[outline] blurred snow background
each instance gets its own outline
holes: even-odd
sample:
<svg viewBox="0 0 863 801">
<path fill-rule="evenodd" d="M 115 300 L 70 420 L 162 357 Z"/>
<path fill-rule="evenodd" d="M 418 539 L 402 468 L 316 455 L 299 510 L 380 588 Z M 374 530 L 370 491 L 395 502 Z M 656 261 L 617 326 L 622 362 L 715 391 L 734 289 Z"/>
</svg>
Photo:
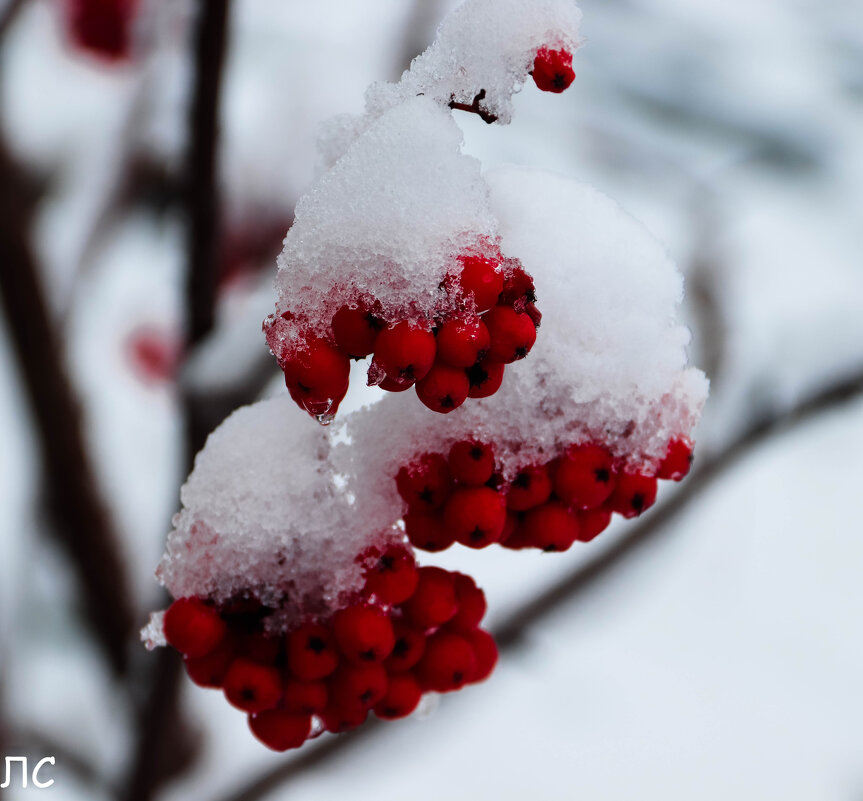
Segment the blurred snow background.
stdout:
<svg viewBox="0 0 863 801">
<path fill-rule="evenodd" d="M 856 521 L 863 477 L 863 402 L 860 398 L 772 439 L 752 452 L 632 559 L 529 631 L 486 684 L 444 699 L 432 714 L 385 726 L 258 797 L 386 799 L 659 798 L 858 801 L 863 797 L 863 544 Z M 585 45 L 575 58 L 576 83 L 560 97 L 528 87 L 517 97 L 514 123 L 502 129 L 461 114 L 468 150 L 487 166 L 511 162 L 553 169 L 593 183 L 646 223 L 663 240 L 686 275 L 694 359 L 713 379 L 713 393 L 698 433 L 697 457 L 714 452 L 747 424 L 863 366 L 863 10 L 855 0 L 764 0 L 748 4 L 703 0 L 583 0 Z M 146 0 L 132 64 L 108 68 L 75 50 L 65 41 L 57 2 L 27 0 L 0 47 L 0 125 L 10 148 L 45 184 L 33 236 L 67 361 L 84 409 L 87 437 L 103 492 L 121 532 L 140 621 L 159 601 L 153 577 L 183 473 L 177 361 L 183 323 L 183 236 L 171 176 L 181 157 L 189 75 L 188 40 L 195 4 Z M 374 80 L 396 77 L 427 44 L 451 0 L 327 0 L 234 0 L 222 119 L 223 267 L 216 331 L 180 374 L 201 393 L 221 394 L 236 381 L 283 392 L 259 331 L 271 307 L 275 257 L 296 200 L 314 177 L 316 126 L 333 113 L 361 110 L 363 89 Z M 0 327 L 0 754 L 19 754 L 18 742 L 41 742 L 34 761 L 58 745 L 53 797 L 78 800 L 124 797 L 123 771 L 136 735 L 128 693 L 109 675 L 76 613 L 75 589 L 64 556 L 45 535 L 38 452 L 5 325 Z M 304 757 L 271 755 L 250 736 L 240 712 L 186 682 L 182 701 L 202 740 L 198 761 L 160 794 L 160 799 L 227 799 L 259 773 Z M 553 581 L 612 544 L 631 524 L 622 523 L 595 542 L 564 555 L 452 551 L 434 561 L 472 573 L 488 593 L 491 628 Z M 89 781 L 78 759 L 113 782 Z M 36 791 L 9 788 L 2 797 L 25 798 Z M 128 203 L 130 174 L 138 191 Z"/>
</svg>

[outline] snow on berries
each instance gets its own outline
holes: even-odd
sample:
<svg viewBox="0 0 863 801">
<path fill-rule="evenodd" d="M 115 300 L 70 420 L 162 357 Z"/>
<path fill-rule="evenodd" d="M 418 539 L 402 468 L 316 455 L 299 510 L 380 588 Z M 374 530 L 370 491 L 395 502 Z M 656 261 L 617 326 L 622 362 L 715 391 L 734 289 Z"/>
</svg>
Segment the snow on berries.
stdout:
<svg viewBox="0 0 863 801">
<path fill-rule="evenodd" d="M 325 731 L 338 732 L 359 726 L 371 712 L 384 720 L 410 715 L 426 692 L 447 692 L 486 678 L 497 658 L 488 634 L 479 628 L 485 609 L 485 596 L 469 576 L 417 564 L 412 547 L 393 524 L 376 530 L 366 525 L 362 504 L 345 491 L 330 459 L 331 447 L 326 431 L 308 423 L 286 398 L 277 398 L 237 410 L 210 436 L 181 492 L 183 504 L 157 574 L 176 599 L 164 613 L 156 614 L 143 634 L 149 645 L 168 644 L 181 653 L 189 678 L 199 686 L 220 689 L 228 703 L 247 714 L 249 728 L 260 741 L 278 752 L 296 747 Z"/>
</svg>

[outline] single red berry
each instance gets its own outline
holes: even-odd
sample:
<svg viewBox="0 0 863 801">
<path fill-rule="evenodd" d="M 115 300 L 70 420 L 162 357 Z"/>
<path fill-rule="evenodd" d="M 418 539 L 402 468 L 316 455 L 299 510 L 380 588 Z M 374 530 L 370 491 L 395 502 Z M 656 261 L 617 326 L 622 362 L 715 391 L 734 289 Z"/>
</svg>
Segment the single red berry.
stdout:
<svg viewBox="0 0 863 801">
<path fill-rule="evenodd" d="M 390 653 L 394 645 L 394 634 L 390 618 L 378 608 L 369 606 L 352 606 L 340 610 L 333 616 L 333 631 L 338 648 L 349 662 L 359 665 L 382 662 Z"/>
<path fill-rule="evenodd" d="M 576 77 L 572 67 L 572 54 L 564 49 L 550 49 L 544 46 L 536 53 L 532 74 L 535 83 L 540 90 L 556 93 L 562 92 L 570 86 Z"/>
<path fill-rule="evenodd" d="M 69 4 L 69 25 L 75 43 L 93 54 L 108 60 L 121 60 L 129 57 L 131 46 L 131 36 L 132 22 L 137 3 L 133 0 L 73 0 Z"/>
<path fill-rule="evenodd" d="M 482 486 L 491 478 L 495 466 L 494 453 L 491 446 L 480 442 L 466 440 L 455 443 L 449 451 L 448 462 L 451 476 L 456 482 L 471 486 Z"/>
<path fill-rule="evenodd" d="M 219 645 L 211 652 L 201 657 L 183 657 L 187 673 L 192 681 L 196 684 L 203 687 L 222 687 L 227 671 L 237 654 L 236 644 L 231 637 L 225 637 Z"/>
<path fill-rule="evenodd" d="M 420 579 L 414 595 L 402 605 L 405 622 L 420 629 L 425 630 L 444 624 L 456 614 L 458 609 L 454 578 L 451 573 L 443 569 L 431 566 L 424 566 L 419 568 Z"/>
<path fill-rule="evenodd" d="M 355 729 L 365 721 L 368 715 L 369 709 L 362 704 L 355 704 L 344 706 L 329 705 L 321 716 L 325 729 L 332 733 L 339 733 Z"/>
<path fill-rule="evenodd" d="M 657 478 L 633 472 L 623 472 L 618 474 L 616 486 L 608 501 L 609 508 L 627 518 L 632 518 L 639 515 L 655 503 L 657 491 Z"/>
<path fill-rule="evenodd" d="M 409 540 L 414 547 L 431 552 L 436 552 L 444 550 L 451 546 L 455 541 L 454 534 L 444 523 L 442 514 L 438 512 L 428 513 L 409 511 L 404 516 L 405 531 Z"/>
<path fill-rule="evenodd" d="M 548 500 L 552 491 L 552 484 L 547 468 L 543 465 L 533 465 L 521 469 L 513 480 L 507 492 L 507 506 L 514 511 L 524 511 L 538 506 Z"/>
<path fill-rule="evenodd" d="M 458 612 L 446 625 L 448 629 L 457 632 L 468 631 L 478 627 L 487 609 L 485 594 L 476 584 L 473 578 L 465 574 L 455 573 L 454 577 Z"/>
<path fill-rule="evenodd" d="M 294 353 L 284 365 L 285 382 L 294 401 L 302 408 L 314 415 L 330 414 L 338 405 L 347 393 L 351 360 L 324 339 L 316 338 L 307 343 L 306 347 Z"/>
<path fill-rule="evenodd" d="M 293 714 L 302 715 L 321 714 L 328 705 L 328 693 L 325 681 L 302 682 L 290 679 L 284 683 L 282 705 L 285 710 Z"/>
<path fill-rule="evenodd" d="M 401 321 L 385 328 L 378 334 L 375 344 L 375 361 L 391 379 L 406 381 L 419 380 L 426 376 L 434 364 L 436 353 L 436 340 L 432 333 L 407 321 Z"/>
<path fill-rule="evenodd" d="M 486 357 L 491 360 L 508 364 L 525 357 L 533 346 L 536 339 L 536 328 L 528 313 L 521 313 L 508 306 L 496 306 L 484 315 L 483 319 L 489 331 L 491 338 L 491 343 Z"/>
<path fill-rule="evenodd" d="M 593 444 L 586 444 L 570 448 L 557 462 L 554 471 L 553 485 L 555 493 L 564 504 L 580 509 L 587 509 L 599 507 L 611 494 L 615 487 L 616 477 L 612 456 L 606 448 Z"/>
<path fill-rule="evenodd" d="M 464 487 L 456 490 L 447 502 L 444 511 L 444 519 L 446 526 L 452 530 L 457 541 L 469 547 L 481 548 L 499 540 L 503 532 L 506 521 L 506 509 L 504 496 L 487 487 Z"/>
<path fill-rule="evenodd" d="M 476 312 L 483 312 L 496 304 L 504 286 L 504 278 L 499 266 L 499 261 L 479 255 L 463 255 L 458 258 L 462 264 L 462 269 L 459 278 L 459 284 L 463 294 L 467 297 L 473 296 Z"/>
<path fill-rule="evenodd" d="M 566 551 L 578 537 L 579 531 L 578 521 L 575 515 L 559 502 L 550 501 L 527 512 L 523 524 L 523 531 L 525 539 L 531 546 L 547 551 Z"/>
<path fill-rule="evenodd" d="M 416 678 L 411 673 L 402 673 L 389 676 L 389 682 L 386 694 L 374 707 L 375 714 L 378 718 L 387 719 L 396 719 L 406 717 L 417 707 L 422 695 L 422 690 Z"/>
<path fill-rule="evenodd" d="M 422 454 L 410 464 L 400 469 L 396 477 L 396 484 L 398 492 L 412 510 L 429 512 L 441 507 L 449 496 L 452 486 L 452 482 L 446 460 L 440 453 Z"/>
<path fill-rule="evenodd" d="M 477 669 L 475 653 L 469 642 L 463 636 L 447 631 L 439 631 L 428 638 L 423 656 L 415 668 L 415 673 L 422 689 L 444 692 L 452 691 L 460 688 L 475 675 Z"/>
<path fill-rule="evenodd" d="M 668 480 L 680 481 L 688 474 L 693 460 L 693 443 L 688 437 L 676 437 L 670 441 L 666 455 L 659 467 L 657 474 L 657 478 Z"/>
<path fill-rule="evenodd" d="M 313 681 L 326 677 L 334 671 L 338 664 L 338 655 L 332 633 L 329 629 L 319 624 L 309 622 L 302 625 L 287 635 L 286 645 L 288 666 L 293 676 L 302 681 Z"/>
<path fill-rule="evenodd" d="M 503 379 L 505 367 L 504 363 L 492 361 L 487 357 L 466 370 L 470 385 L 468 397 L 473 398 L 483 398 L 493 396 L 500 387 Z"/>
<path fill-rule="evenodd" d="M 343 353 L 352 358 L 363 358 L 375 351 L 375 343 L 378 333 L 383 329 L 385 324 L 383 320 L 372 313 L 366 304 L 360 304 L 355 307 L 346 305 L 341 307 L 332 318 L 332 325 L 334 337 L 336 344 Z"/>
<path fill-rule="evenodd" d="M 412 595 L 418 582 L 418 575 L 415 561 L 411 553 L 403 546 L 394 546 L 389 547 L 366 568 L 366 581 L 363 594 L 367 596 L 374 595 L 382 604 L 391 605 L 402 603 Z"/>
<path fill-rule="evenodd" d="M 537 330 L 541 326 L 542 314 L 537 307 L 535 303 L 527 303 L 524 308 L 524 310 L 530 318 Z M 519 310 L 517 306 L 515 310 Z"/>
<path fill-rule="evenodd" d="M 515 513 L 508 509 L 504 531 L 499 542 L 499 544 L 509 549 L 519 550 L 532 546 L 525 540 L 523 524 L 524 513 Z"/>
<path fill-rule="evenodd" d="M 481 318 L 475 316 L 471 317 L 458 317 L 445 322 L 438 331 L 437 338 L 437 359 L 453 367 L 468 368 L 475 364 L 485 353 L 488 349 L 490 344 L 490 336 L 487 328 Z"/>
<path fill-rule="evenodd" d="M 368 710 L 384 697 L 387 689 L 388 681 L 387 673 L 381 665 L 376 663 L 359 666 L 343 664 L 327 681 L 330 703 L 330 708 L 349 710 L 358 706 Z"/>
<path fill-rule="evenodd" d="M 514 307 L 516 311 L 523 311 L 526 304 L 534 302 L 536 298 L 535 293 L 535 286 L 532 278 L 522 267 L 518 266 L 511 270 L 505 279 L 504 288 L 497 303 Z"/>
<path fill-rule="evenodd" d="M 385 376 L 381 382 L 377 386 L 384 391 L 393 392 L 402 392 L 411 389 L 415 383 L 413 380 L 398 380 Z"/>
<path fill-rule="evenodd" d="M 481 629 L 476 629 L 463 635 L 472 647 L 474 653 L 476 669 L 469 681 L 474 683 L 483 681 L 491 674 L 498 660 L 498 649 L 492 636 L 487 632 Z"/>
<path fill-rule="evenodd" d="M 579 531 L 578 540 L 582 542 L 589 542 L 608 527 L 612 514 L 611 510 L 605 507 L 599 507 L 599 508 L 581 511 L 577 515 L 579 523 Z"/>
<path fill-rule="evenodd" d="M 437 362 L 424 378 L 416 383 L 416 394 L 424 405 L 433 411 L 446 414 L 461 406 L 467 398 L 470 389 L 470 385 L 468 377 L 463 369 L 451 367 Z"/>
<path fill-rule="evenodd" d="M 311 731 L 311 717 L 307 715 L 298 715 L 282 709 L 273 709 L 248 716 L 248 721 L 250 729 L 257 739 L 270 748 L 276 751 L 284 751 L 301 746 L 309 736 Z"/>
<path fill-rule="evenodd" d="M 279 670 L 274 667 L 260 664 L 244 657 L 239 657 L 232 662 L 224 678 L 223 687 L 226 698 L 233 706 L 248 712 L 256 713 L 276 707 L 282 696 L 282 682 Z"/>
<path fill-rule="evenodd" d="M 389 674 L 402 672 L 411 669 L 419 660 L 424 652 L 426 640 L 425 632 L 400 621 L 394 621 L 395 645 L 389 657 L 384 661 L 384 666 Z"/>
<path fill-rule="evenodd" d="M 165 613 L 163 629 L 167 642 L 183 654 L 190 657 L 201 657 L 211 652 L 219 645 L 226 633 L 226 625 L 216 608 L 197 598 L 188 597 L 176 600 Z"/>
</svg>

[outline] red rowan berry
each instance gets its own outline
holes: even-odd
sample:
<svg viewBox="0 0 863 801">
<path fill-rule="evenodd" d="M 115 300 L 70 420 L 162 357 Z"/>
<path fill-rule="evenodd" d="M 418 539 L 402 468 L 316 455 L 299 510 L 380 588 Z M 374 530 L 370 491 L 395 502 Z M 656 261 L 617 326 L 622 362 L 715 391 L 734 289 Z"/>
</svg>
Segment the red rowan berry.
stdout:
<svg viewBox="0 0 863 801">
<path fill-rule="evenodd" d="M 675 437 L 669 444 L 666 455 L 660 465 L 657 474 L 658 479 L 681 481 L 688 473 L 693 460 L 693 443 L 688 437 Z"/>
<path fill-rule="evenodd" d="M 118 60 L 127 58 L 130 53 L 132 20 L 137 3 L 132 0 L 73 0 L 69 5 L 70 28 L 76 44 L 105 59 Z"/>
<path fill-rule="evenodd" d="M 449 320 L 440 327 L 437 334 L 437 359 L 453 367 L 468 368 L 475 364 L 485 353 L 488 349 L 490 344 L 490 336 L 487 328 L 480 317 L 460 317 Z"/>
<path fill-rule="evenodd" d="M 350 705 L 329 705 L 326 710 L 322 713 L 321 718 L 327 731 L 333 733 L 341 733 L 358 727 L 366 720 L 369 711 L 367 707 L 357 703 Z"/>
<path fill-rule="evenodd" d="M 390 674 L 397 673 L 411 669 L 419 660 L 424 652 L 426 640 L 425 632 L 400 621 L 395 621 L 393 625 L 395 637 L 395 644 L 393 650 L 384 663 L 384 667 Z"/>
<path fill-rule="evenodd" d="M 615 489 L 608 501 L 609 508 L 627 518 L 632 518 L 639 515 L 655 503 L 657 491 L 657 478 L 633 472 L 623 472 L 618 475 Z"/>
<path fill-rule="evenodd" d="M 422 455 L 408 465 L 400 469 L 396 477 L 396 486 L 401 497 L 405 500 L 412 511 L 432 511 L 442 506 L 450 494 L 452 482 L 446 460 L 442 455 L 433 453 Z"/>
<path fill-rule="evenodd" d="M 454 535 L 444 523 L 442 513 L 426 513 L 410 511 L 404 515 L 405 530 L 409 540 L 413 546 L 430 552 L 436 552 L 444 550 L 451 546 L 455 541 Z"/>
<path fill-rule="evenodd" d="M 259 712 L 276 707 L 282 696 L 282 682 L 279 670 L 274 667 L 260 664 L 244 657 L 239 657 L 232 662 L 224 678 L 223 687 L 226 698 L 233 706 L 248 712 Z"/>
<path fill-rule="evenodd" d="M 469 379 L 464 369 L 452 367 L 437 362 L 423 379 L 419 380 L 416 384 L 416 393 L 423 404 L 433 411 L 441 413 L 448 413 L 462 405 L 467 398 L 470 390 L 470 384 Z"/>
<path fill-rule="evenodd" d="M 363 592 L 366 596 L 373 595 L 382 603 L 388 605 L 398 604 L 408 599 L 413 593 L 418 582 L 418 575 L 415 560 L 409 551 L 403 546 L 394 546 L 389 547 L 368 566 L 365 573 L 366 580 Z"/>
<path fill-rule="evenodd" d="M 331 413 L 337 407 L 347 392 L 349 382 L 350 364 L 349 358 L 323 339 L 317 338 L 307 343 L 305 348 L 296 352 L 289 358 L 284 366 L 285 382 L 294 401 L 312 415 Z"/>
<path fill-rule="evenodd" d="M 502 495 L 487 487 L 464 487 L 456 490 L 447 502 L 444 511 L 444 523 L 454 534 L 457 541 L 469 547 L 481 548 L 499 540 L 503 532 L 506 520 L 506 506 Z"/>
<path fill-rule="evenodd" d="M 176 600 L 167 610 L 164 617 L 164 632 L 167 642 L 183 654 L 190 657 L 201 657 L 213 651 L 220 643 L 226 632 L 226 626 L 215 607 L 207 604 L 201 599 L 188 597 Z"/>
<path fill-rule="evenodd" d="M 413 596 L 402 605 L 405 622 L 423 630 L 444 624 L 456 614 L 458 606 L 453 575 L 448 571 L 432 566 L 419 567 L 419 583 Z"/>
<path fill-rule="evenodd" d="M 535 302 L 535 286 L 532 277 L 521 267 L 515 267 L 505 279 L 504 287 L 498 302 L 502 305 L 512 306 L 517 311 L 523 311 L 526 304 Z"/>
<path fill-rule="evenodd" d="M 333 631 L 338 648 L 349 662 L 359 665 L 382 662 L 390 653 L 394 645 L 394 634 L 390 618 L 378 608 L 367 606 L 353 606 L 339 610 L 333 617 Z"/>
<path fill-rule="evenodd" d="M 578 540 L 582 542 L 589 542 L 608 527 L 612 514 L 611 510 L 605 507 L 600 507 L 594 509 L 586 510 L 579 512 L 577 516 L 579 523 L 579 529 Z"/>
<path fill-rule="evenodd" d="M 386 373 L 393 380 L 420 380 L 430 371 L 435 360 L 436 350 L 436 342 L 433 334 L 407 321 L 401 321 L 385 328 L 378 334 L 375 344 L 375 361 Z"/>
<path fill-rule="evenodd" d="M 338 669 L 327 681 L 328 691 L 330 700 L 329 708 L 349 710 L 358 706 L 368 710 L 384 697 L 388 683 L 387 673 L 380 664 L 373 663 L 360 666 L 342 664 Z"/>
<path fill-rule="evenodd" d="M 471 576 L 455 572 L 454 577 L 458 610 L 455 616 L 446 624 L 447 628 L 455 632 L 468 631 L 478 626 L 486 612 L 486 600 L 484 592 L 478 587 Z"/>
<path fill-rule="evenodd" d="M 540 90 L 556 93 L 562 92 L 570 86 L 576 77 L 572 67 L 572 54 L 566 50 L 562 49 L 552 50 L 544 46 L 536 53 L 532 74 L 535 83 Z"/>
<path fill-rule="evenodd" d="M 415 383 L 413 380 L 404 381 L 391 378 L 389 376 L 385 376 L 381 382 L 377 386 L 384 391 L 393 392 L 402 392 L 411 389 Z"/>
<path fill-rule="evenodd" d="M 474 651 L 469 642 L 461 635 L 446 631 L 439 631 L 428 638 L 423 656 L 415 668 L 415 673 L 422 688 L 439 692 L 453 691 L 461 687 L 475 675 L 477 667 Z"/>
<path fill-rule="evenodd" d="M 500 362 L 492 361 L 487 357 L 466 370 L 470 385 L 468 397 L 473 398 L 483 398 L 493 396 L 500 387 L 503 379 L 505 365 Z"/>
<path fill-rule="evenodd" d="M 383 320 L 372 313 L 366 304 L 361 304 L 355 308 L 347 305 L 341 307 L 332 318 L 332 325 L 334 337 L 336 344 L 343 353 L 352 358 L 363 358 L 375 351 L 375 342 L 378 334 L 383 328 L 385 324 Z"/>
<path fill-rule="evenodd" d="M 448 464 L 452 478 L 459 483 L 471 486 L 483 486 L 491 477 L 495 467 L 494 452 L 490 445 L 466 440 L 454 444 L 449 451 Z"/>
<path fill-rule="evenodd" d="M 498 543 L 509 549 L 519 550 L 531 546 L 525 539 L 523 524 L 524 513 L 515 513 L 508 509 L 504 531 Z"/>
<path fill-rule="evenodd" d="M 527 512 L 523 524 L 524 538 L 528 544 L 546 551 L 566 551 L 578 537 L 579 529 L 577 518 L 561 503 L 554 501 L 550 501 Z"/>
<path fill-rule="evenodd" d="M 284 751 L 301 746 L 309 736 L 311 731 L 311 717 L 307 715 L 299 715 L 280 709 L 274 709 L 250 715 L 248 719 L 249 727 L 257 739 L 270 748 L 276 751 Z"/>
<path fill-rule="evenodd" d="M 491 674 L 498 660 L 498 649 L 492 636 L 487 632 L 481 629 L 476 629 L 463 635 L 473 649 L 476 668 L 469 682 L 474 683 L 483 681 Z"/>
<path fill-rule="evenodd" d="M 389 677 L 388 687 L 385 695 L 374 707 L 375 714 L 378 718 L 387 719 L 396 719 L 405 717 L 415 710 L 422 696 L 422 691 L 416 678 L 411 673 L 400 673 Z"/>
<path fill-rule="evenodd" d="M 458 258 L 462 264 L 462 269 L 459 278 L 459 284 L 464 295 L 473 296 L 476 312 L 483 312 L 496 304 L 504 286 L 504 280 L 502 272 L 498 268 L 500 262 L 478 255 L 463 255 Z"/>
<path fill-rule="evenodd" d="M 530 316 L 526 313 L 521 313 L 508 306 L 496 306 L 487 313 L 483 318 L 491 337 L 491 341 L 487 355 L 488 359 L 508 364 L 525 357 L 533 346 L 536 339 L 536 328 Z"/>
<path fill-rule="evenodd" d="M 329 629 L 319 624 L 307 622 L 288 634 L 286 642 L 288 666 L 293 676 L 302 681 L 313 681 L 326 677 L 334 671 L 338 664 L 338 655 L 332 633 Z"/>
<path fill-rule="evenodd" d="M 290 679 L 284 683 L 282 705 L 285 710 L 293 714 L 302 715 L 321 714 L 327 706 L 328 702 L 327 684 L 323 681 L 303 682 Z"/>
<path fill-rule="evenodd" d="M 184 656 L 184 662 L 187 673 L 192 681 L 196 684 L 203 687 L 221 687 L 229 667 L 236 656 L 236 644 L 231 637 L 226 637 L 212 652 L 200 657 Z"/>
<path fill-rule="evenodd" d="M 602 504 L 611 494 L 615 485 L 615 474 L 612 456 L 604 447 L 593 444 L 587 444 L 570 448 L 555 464 L 553 483 L 555 493 L 564 504 L 581 509 L 595 508 Z"/>
<path fill-rule="evenodd" d="M 541 326 L 542 314 L 534 303 L 527 303 L 524 308 L 524 310 L 530 318 L 537 330 Z"/>
<path fill-rule="evenodd" d="M 525 511 L 541 504 L 548 500 L 552 491 L 552 485 L 547 468 L 543 465 L 533 465 L 521 469 L 513 480 L 507 492 L 506 501 L 508 508 L 514 511 Z"/>
</svg>

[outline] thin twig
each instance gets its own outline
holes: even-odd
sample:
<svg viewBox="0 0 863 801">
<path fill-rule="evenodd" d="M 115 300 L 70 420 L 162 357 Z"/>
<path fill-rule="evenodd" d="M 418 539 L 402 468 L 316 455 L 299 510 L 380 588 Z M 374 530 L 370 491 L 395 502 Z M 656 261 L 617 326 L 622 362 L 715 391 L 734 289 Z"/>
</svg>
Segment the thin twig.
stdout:
<svg viewBox="0 0 863 801">
<path fill-rule="evenodd" d="M 451 98 L 449 105 L 450 109 L 455 109 L 477 114 L 482 120 L 488 124 L 496 122 L 498 117 L 481 108 L 479 104 L 486 96 L 486 90 L 482 89 L 474 98 L 471 104 L 460 103 Z"/>
<path fill-rule="evenodd" d="M 620 568 L 646 544 L 671 533 L 669 525 L 716 481 L 767 439 L 792 430 L 816 416 L 863 395 L 863 367 L 791 407 L 777 410 L 757 420 L 712 456 L 708 455 L 670 498 L 650 512 L 640 523 L 633 526 L 611 547 L 587 563 L 577 568 L 509 616 L 494 632 L 501 653 L 515 650 L 525 642 L 524 635 L 543 619 L 591 589 L 599 579 Z M 319 745 L 308 746 L 307 752 L 259 775 L 242 787 L 221 797 L 218 801 L 258 801 L 284 782 L 337 757 L 385 730 L 386 726 L 375 720 L 348 734 L 325 740 Z"/>
</svg>

